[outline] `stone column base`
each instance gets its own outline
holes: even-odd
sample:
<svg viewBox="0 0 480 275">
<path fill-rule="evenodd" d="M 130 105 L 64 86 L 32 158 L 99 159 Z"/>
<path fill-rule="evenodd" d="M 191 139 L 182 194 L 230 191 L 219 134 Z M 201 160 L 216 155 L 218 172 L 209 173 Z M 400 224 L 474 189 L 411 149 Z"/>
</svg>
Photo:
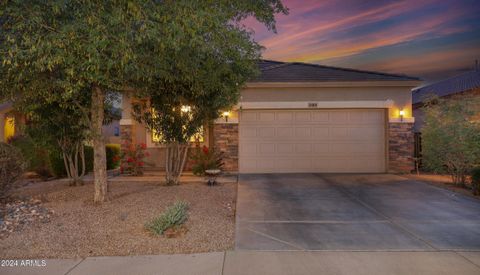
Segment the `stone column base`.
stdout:
<svg viewBox="0 0 480 275">
<path fill-rule="evenodd" d="M 388 172 L 399 173 L 410 173 L 414 168 L 414 142 L 413 123 L 407 122 L 390 122 L 388 129 Z"/>
<path fill-rule="evenodd" d="M 238 159 L 239 151 L 238 153 L 239 144 L 239 140 L 238 123 L 223 123 L 221 124 L 214 124 L 213 135 L 213 139 L 214 145 L 216 149 L 223 152 L 224 156 L 223 158 L 224 164 L 223 170 L 231 172 L 235 172 L 238 171 Z"/>
</svg>

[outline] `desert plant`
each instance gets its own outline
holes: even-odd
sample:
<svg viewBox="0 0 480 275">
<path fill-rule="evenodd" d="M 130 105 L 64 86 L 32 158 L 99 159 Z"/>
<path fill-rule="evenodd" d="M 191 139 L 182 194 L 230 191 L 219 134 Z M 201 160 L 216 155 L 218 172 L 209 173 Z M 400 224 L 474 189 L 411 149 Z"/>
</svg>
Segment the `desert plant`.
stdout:
<svg viewBox="0 0 480 275">
<path fill-rule="evenodd" d="M 450 174 L 455 185 L 465 185 L 466 177 L 475 164 L 480 162 L 480 123 L 473 118 L 479 112 L 480 104 L 478 99 L 471 98 L 455 99 L 448 99 L 432 98 L 426 102 L 426 106 L 423 108 L 425 113 L 425 124 L 422 130 L 422 149 L 423 160 L 427 168 L 440 173 L 445 173 Z"/>
<path fill-rule="evenodd" d="M 162 235 L 167 229 L 177 227 L 183 224 L 187 220 L 188 216 L 187 212 L 189 207 L 188 203 L 183 201 L 176 201 L 173 205 L 169 207 L 158 217 L 149 222 L 145 225 L 146 229 L 157 235 Z"/>
<path fill-rule="evenodd" d="M 120 146 L 119 144 L 107 144 L 106 147 L 107 168 L 107 170 L 108 170 L 117 168 L 120 164 L 120 155 L 121 151 Z"/>
<path fill-rule="evenodd" d="M 20 150 L 11 145 L 4 143 L 0 143 L 0 201 L 6 200 L 10 195 L 15 183 L 19 180 L 23 173 L 25 168 L 25 161 L 22 155 Z"/>
<path fill-rule="evenodd" d="M 471 179 L 472 191 L 474 195 L 480 195 L 480 167 L 477 167 L 473 169 L 471 173 Z"/>
<path fill-rule="evenodd" d="M 126 140 L 124 144 L 124 149 L 121 153 L 121 161 L 120 170 L 122 174 L 127 174 L 135 176 L 138 176 L 143 174 L 145 163 L 144 158 L 149 156 L 149 153 L 145 151 L 147 145 L 143 143 L 139 144 L 134 144 Z"/>
<path fill-rule="evenodd" d="M 205 175 L 205 171 L 211 169 L 220 169 L 224 166 L 223 159 L 223 154 L 221 151 L 217 151 L 214 147 L 210 149 L 206 146 L 201 147 L 203 148 L 197 147 L 194 152 L 190 157 L 193 164 L 192 168 L 192 172 L 196 175 Z"/>
<path fill-rule="evenodd" d="M 25 161 L 25 169 L 29 171 L 33 171 L 37 173 L 40 177 L 44 179 L 49 178 L 52 174 L 49 161 L 48 154 L 49 154 L 48 149 L 41 145 L 35 143 L 33 139 L 28 136 L 24 135 L 19 135 L 11 138 L 8 143 L 19 149 Z"/>
</svg>

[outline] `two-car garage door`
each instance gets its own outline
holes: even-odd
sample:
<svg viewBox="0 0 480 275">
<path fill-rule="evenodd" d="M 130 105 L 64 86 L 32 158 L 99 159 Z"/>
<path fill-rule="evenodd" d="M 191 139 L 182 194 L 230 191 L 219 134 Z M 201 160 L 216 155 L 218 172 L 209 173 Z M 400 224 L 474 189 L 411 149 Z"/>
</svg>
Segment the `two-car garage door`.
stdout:
<svg viewBox="0 0 480 275">
<path fill-rule="evenodd" d="M 239 151 L 239 166 L 241 173 L 324 172 L 385 172 L 386 157 L 385 152 L 385 111 L 381 109 L 318 109 L 314 110 L 240 110 L 239 133 L 240 138 Z"/>
</svg>

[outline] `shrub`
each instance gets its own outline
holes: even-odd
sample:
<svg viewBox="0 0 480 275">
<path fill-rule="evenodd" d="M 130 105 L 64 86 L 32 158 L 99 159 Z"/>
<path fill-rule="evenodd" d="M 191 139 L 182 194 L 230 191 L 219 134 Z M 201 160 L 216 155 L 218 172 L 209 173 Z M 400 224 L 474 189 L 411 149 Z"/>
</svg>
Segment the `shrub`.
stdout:
<svg viewBox="0 0 480 275">
<path fill-rule="evenodd" d="M 477 167 L 473 169 L 471 175 L 472 191 L 474 195 L 480 195 L 480 167 Z"/>
<path fill-rule="evenodd" d="M 109 170 L 119 167 L 120 163 L 120 145 L 118 144 L 107 144 L 106 147 L 107 168 Z"/>
<path fill-rule="evenodd" d="M 37 146 L 31 138 L 27 136 L 15 136 L 10 139 L 9 143 L 20 150 L 25 161 L 25 169 L 29 171 L 33 171 L 40 175 L 43 178 L 47 178 L 51 176 L 51 172 L 50 165 L 48 157 L 49 153 L 47 149 L 41 146 Z"/>
<path fill-rule="evenodd" d="M 62 152 L 58 149 L 51 149 L 49 153 L 50 164 L 53 174 L 58 177 L 65 177 L 67 174 L 63 158 Z M 93 162 L 94 156 L 93 147 L 89 146 L 85 146 L 84 148 L 85 152 L 85 160 L 86 172 L 90 172 L 93 171 Z"/>
<path fill-rule="evenodd" d="M 146 229 L 157 235 L 162 235 L 167 229 L 177 227 L 183 224 L 187 220 L 188 216 L 187 212 L 189 206 L 187 202 L 177 201 L 173 205 L 169 207 L 157 218 L 153 220 L 145 225 Z"/>
<path fill-rule="evenodd" d="M 223 159 L 223 153 L 218 151 L 214 148 L 210 149 L 206 146 L 201 147 L 203 148 L 197 147 L 194 153 L 190 156 L 193 163 L 192 172 L 196 175 L 205 175 L 205 171 L 211 169 L 220 169 L 224 166 Z"/>
<path fill-rule="evenodd" d="M 125 145 L 126 150 L 122 151 L 121 155 L 121 159 L 120 172 L 124 174 L 134 175 L 132 176 L 142 175 L 145 164 L 144 158 L 149 156 L 149 153 L 145 151 L 147 145 L 143 143 L 139 144 L 135 144 L 128 142 L 130 141 L 125 141 L 124 145 Z"/>
<path fill-rule="evenodd" d="M 8 198 L 13 187 L 16 182 L 22 175 L 24 171 L 25 167 L 25 161 L 19 149 L 11 145 L 4 143 L 0 143 L 0 200 L 4 200 Z"/>
<path fill-rule="evenodd" d="M 459 185 L 464 185 L 468 174 L 473 168 L 475 164 L 480 162 L 480 123 L 476 122 L 473 118 L 480 110 L 480 101 L 473 98 L 459 99 L 442 99 L 434 98 L 427 102 L 426 107 L 424 107 L 425 117 L 425 124 L 422 130 L 422 150 L 423 160 L 427 168 L 440 173 L 447 173 L 452 176 L 454 184 Z"/>
</svg>

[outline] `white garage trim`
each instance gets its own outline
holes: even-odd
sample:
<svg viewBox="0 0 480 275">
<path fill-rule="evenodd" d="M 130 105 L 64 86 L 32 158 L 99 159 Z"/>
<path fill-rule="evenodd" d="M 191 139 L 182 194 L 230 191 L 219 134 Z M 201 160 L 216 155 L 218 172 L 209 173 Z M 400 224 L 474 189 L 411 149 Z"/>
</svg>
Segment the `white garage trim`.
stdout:
<svg viewBox="0 0 480 275">
<path fill-rule="evenodd" d="M 272 102 L 241 102 L 239 105 L 241 109 L 303 109 L 307 108 L 312 109 L 354 108 L 390 108 L 394 104 L 392 100 L 382 100 L 380 101 L 292 101 L 284 102 L 280 101 Z"/>
</svg>

